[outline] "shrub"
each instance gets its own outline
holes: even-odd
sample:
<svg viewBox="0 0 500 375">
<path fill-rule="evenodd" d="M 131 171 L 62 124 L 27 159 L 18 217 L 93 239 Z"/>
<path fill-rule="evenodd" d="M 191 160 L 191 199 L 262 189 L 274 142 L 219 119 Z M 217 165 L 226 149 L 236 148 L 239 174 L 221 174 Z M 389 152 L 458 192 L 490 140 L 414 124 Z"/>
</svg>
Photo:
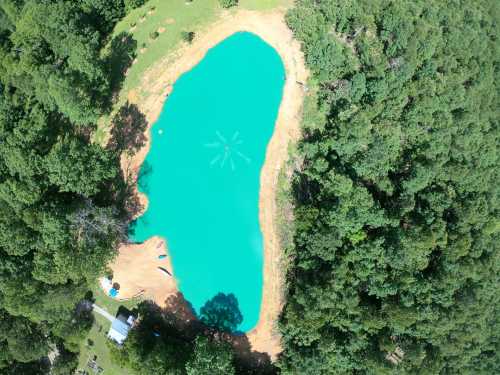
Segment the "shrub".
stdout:
<svg viewBox="0 0 500 375">
<path fill-rule="evenodd" d="M 183 31 L 181 35 L 183 40 L 189 43 L 190 43 L 194 40 L 195 34 L 194 32 L 190 31 Z"/>
<path fill-rule="evenodd" d="M 146 0 L 124 0 L 125 8 L 127 12 L 127 13 L 134 9 L 135 9 L 145 4 Z"/>
<path fill-rule="evenodd" d="M 224 8 L 229 8 L 238 5 L 238 0 L 219 0 L 220 5 Z"/>
<path fill-rule="evenodd" d="M 154 39 L 158 38 L 159 34 L 157 31 L 154 31 L 150 33 L 150 38 L 154 40 Z"/>
</svg>

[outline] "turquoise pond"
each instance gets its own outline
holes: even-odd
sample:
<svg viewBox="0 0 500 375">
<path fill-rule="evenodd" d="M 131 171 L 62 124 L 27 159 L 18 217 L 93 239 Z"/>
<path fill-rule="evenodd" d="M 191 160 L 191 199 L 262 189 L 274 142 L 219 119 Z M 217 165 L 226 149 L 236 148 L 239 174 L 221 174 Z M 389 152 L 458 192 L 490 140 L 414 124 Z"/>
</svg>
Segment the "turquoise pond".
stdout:
<svg viewBox="0 0 500 375">
<path fill-rule="evenodd" d="M 259 224 L 259 202 L 260 172 L 264 162 L 267 145 L 272 135 L 280 104 L 285 80 L 285 70 L 280 57 L 273 48 L 256 35 L 246 32 L 239 32 L 224 40 L 209 51 L 200 63 L 177 80 L 159 118 L 152 128 L 152 140 L 151 147 L 139 174 L 139 190 L 147 195 L 149 202 L 148 210 L 131 226 L 131 241 L 140 243 L 155 235 L 166 238 L 180 290 L 196 311 L 218 293 L 233 293 L 237 298 L 244 322 L 237 329 L 246 333 L 257 324 L 261 303 L 263 279 L 263 239 Z"/>
</svg>

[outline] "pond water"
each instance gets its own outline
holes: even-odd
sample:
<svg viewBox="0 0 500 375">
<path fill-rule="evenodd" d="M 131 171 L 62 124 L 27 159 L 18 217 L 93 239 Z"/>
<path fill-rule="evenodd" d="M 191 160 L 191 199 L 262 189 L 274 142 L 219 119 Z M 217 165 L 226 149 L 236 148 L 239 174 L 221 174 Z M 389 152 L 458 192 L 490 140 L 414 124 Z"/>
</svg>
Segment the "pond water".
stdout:
<svg viewBox="0 0 500 375">
<path fill-rule="evenodd" d="M 148 210 L 131 226 L 131 241 L 142 242 L 155 235 L 166 238 L 179 289 L 197 312 L 210 299 L 220 292 L 236 296 L 243 319 L 237 330 L 246 332 L 253 328 L 258 320 L 261 302 L 263 279 L 263 241 L 259 223 L 259 202 L 260 172 L 264 162 L 267 145 L 272 135 L 283 91 L 285 72 L 281 59 L 273 48 L 256 35 L 242 31 L 229 37 L 211 49 L 200 63 L 177 80 L 158 120 L 152 128 L 151 148 L 141 169 L 139 179 L 139 190 L 147 195 L 149 202 Z"/>
</svg>

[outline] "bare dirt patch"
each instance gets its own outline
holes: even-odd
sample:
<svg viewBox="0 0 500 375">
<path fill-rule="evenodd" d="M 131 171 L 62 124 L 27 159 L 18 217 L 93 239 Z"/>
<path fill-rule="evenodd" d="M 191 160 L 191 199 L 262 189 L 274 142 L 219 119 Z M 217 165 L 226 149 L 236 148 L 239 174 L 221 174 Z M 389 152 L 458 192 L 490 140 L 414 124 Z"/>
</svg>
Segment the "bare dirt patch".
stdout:
<svg viewBox="0 0 500 375">
<path fill-rule="evenodd" d="M 241 10 L 233 13 L 225 12 L 220 19 L 206 30 L 197 33 L 197 37 L 192 44 L 185 44 L 176 52 L 159 61 L 145 73 L 135 95 L 129 95 L 129 100 L 138 99 L 135 103 L 146 117 L 149 124 L 146 133 L 146 144 L 134 157 L 122 159 L 122 168 L 132 172 L 136 176 L 149 150 L 151 128 L 161 112 L 164 102 L 172 88 L 172 84 L 180 75 L 189 70 L 202 60 L 208 50 L 235 32 L 246 31 L 255 33 L 275 48 L 281 57 L 285 66 L 286 78 L 282 100 L 274 132 L 267 149 L 265 162 L 261 172 L 260 181 L 259 219 L 264 241 L 264 277 L 263 294 L 259 321 L 256 327 L 247 334 L 252 350 L 268 354 L 274 360 L 281 351 L 281 345 L 277 322 L 284 303 L 284 277 L 281 265 L 282 257 L 276 219 L 277 215 L 276 196 L 278 185 L 278 175 L 288 156 L 288 145 L 300 138 L 300 122 L 304 93 L 304 85 L 308 76 L 300 46 L 286 25 L 283 10 L 262 13 L 253 11 Z M 158 305 L 165 306 L 166 297 L 173 293 L 174 282 L 160 292 L 158 283 L 161 278 L 158 271 L 151 271 L 150 265 L 131 273 L 134 278 L 128 281 L 127 276 L 136 261 L 135 255 L 145 253 L 141 248 L 151 246 L 148 241 L 142 245 L 128 245 L 125 249 L 121 248 L 118 257 L 110 267 L 125 278 L 121 288 L 126 288 L 126 281 L 132 283 L 135 293 L 139 287 L 153 289 L 147 291 Z M 140 195 L 141 203 L 147 204 L 146 196 Z M 171 18 L 164 23 L 174 22 Z M 128 250 L 133 246 L 135 252 Z"/>
<path fill-rule="evenodd" d="M 159 255 L 166 255 L 167 253 L 165 241 L 159 237 L 154 237 L 141 244 L 129 244 L 121 246 L 118 251 L 118 255 L 115 260 L 109 266 L 113 272 L 113 283 L 118 283 L 120 286 L 118 299 L 126 300 L 140 295 L 155 301 L 160 301 L 164 304 L 168 297 L 177 293 L 177 284 L 174 276 L 169 276 L 159 270 L 158 267 L 162 267 L 167 270 L 173 275 L 173 273 L 170 257 L 159 259 Z"/>
</svg>

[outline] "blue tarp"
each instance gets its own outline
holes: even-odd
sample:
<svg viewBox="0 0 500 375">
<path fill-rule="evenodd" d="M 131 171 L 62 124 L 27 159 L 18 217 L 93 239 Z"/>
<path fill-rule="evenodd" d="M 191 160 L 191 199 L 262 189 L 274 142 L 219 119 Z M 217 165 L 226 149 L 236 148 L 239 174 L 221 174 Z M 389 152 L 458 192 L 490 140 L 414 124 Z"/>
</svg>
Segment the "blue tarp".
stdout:
<svg viewBox="0 0 500 375">
<path fill-rule="evenodd" d="M 118 294 L 118 290 L 117 290 L 113 288 L 111 288 L 109 292 L 109 296 L 114 297 L 116 297 Z"/>
</svg>

